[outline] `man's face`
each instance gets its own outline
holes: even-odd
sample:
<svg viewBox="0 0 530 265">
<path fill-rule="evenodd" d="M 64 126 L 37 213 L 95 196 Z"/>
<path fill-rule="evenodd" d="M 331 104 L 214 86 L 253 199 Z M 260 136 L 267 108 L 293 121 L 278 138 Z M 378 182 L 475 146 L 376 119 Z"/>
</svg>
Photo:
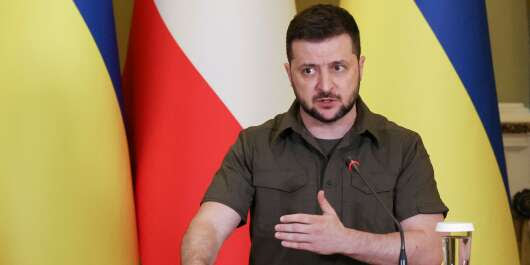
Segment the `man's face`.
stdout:
<svg viewBox="0 0 530 265">
<path fill-rule="evenodd" d="M 320 41 L 315 41 L 297 40 L 293 41 L 291 45 L 293 57 L 290 64 L 284 64 L 290 79 L 295 95 L 301 106 L 303 111 L 313 118 L 324 123 L 331 123 L 338 120 L 351 111 L 358 96 L 360 83 L 364 61 L 364 57 L 357 58 L 353 51 L 352 42 L 348 34 L 343 34 Z"/>
</svg>

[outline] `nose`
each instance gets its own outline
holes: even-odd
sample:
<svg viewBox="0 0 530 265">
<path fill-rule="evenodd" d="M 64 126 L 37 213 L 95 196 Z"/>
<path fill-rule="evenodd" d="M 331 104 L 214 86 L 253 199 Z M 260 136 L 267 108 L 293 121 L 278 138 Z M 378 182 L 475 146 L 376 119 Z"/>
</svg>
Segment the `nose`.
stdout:
<svg viewBox="0 0 530 265">
<path fill-rule="evenodd" d="M 331 74 L 327 71 L 326 70 L 322 70 L 320 73 L 319 78 L 319 84 L 317 88 L 321 91 L 326 93 L 332 91 L 334 85 L 333 82 Z"/>
</svg>

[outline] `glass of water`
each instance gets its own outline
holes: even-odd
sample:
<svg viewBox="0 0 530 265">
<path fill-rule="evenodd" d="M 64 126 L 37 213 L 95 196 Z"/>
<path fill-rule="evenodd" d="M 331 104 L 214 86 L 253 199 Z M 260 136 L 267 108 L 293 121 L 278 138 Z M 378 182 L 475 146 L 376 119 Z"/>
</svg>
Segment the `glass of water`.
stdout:
<svg viewBox="0 0 530 265">
<path fill-rule="evenodd" d="M 443 265 L 470 265 L 472 234 L 474 227 L 472 223 L 456 222 L 439 222 L 436 227 L 436 231 L 444 234 L 442 237 Z"/>
</svg>

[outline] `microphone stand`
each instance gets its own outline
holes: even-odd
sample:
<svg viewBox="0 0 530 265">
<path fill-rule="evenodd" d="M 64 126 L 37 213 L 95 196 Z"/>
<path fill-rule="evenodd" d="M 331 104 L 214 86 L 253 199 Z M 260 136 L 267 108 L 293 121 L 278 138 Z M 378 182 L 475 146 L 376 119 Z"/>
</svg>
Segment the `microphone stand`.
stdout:
<svg viewBox="0 0 530 265">
<path fill-rule="evenodd" d="M 369 189 L 372 193 L 378 202 L 383 208 L 388 215 L 390 216 L 397 227 L 400 235 L 401 242 L 399 260 L 398 265 L 407 265 L 407 259 L 405 245 L 405 239 L 403 230 L 400 224 L 392 213 L 386 206 L 379 197 L 375 191 L 369 183 L 365 179 L 360 172 L 359 167 L 360 164 L 359 161 L 347 158 L 346 163 L 351 176 L 353 177 L 353 169 Z"/>
</svg>

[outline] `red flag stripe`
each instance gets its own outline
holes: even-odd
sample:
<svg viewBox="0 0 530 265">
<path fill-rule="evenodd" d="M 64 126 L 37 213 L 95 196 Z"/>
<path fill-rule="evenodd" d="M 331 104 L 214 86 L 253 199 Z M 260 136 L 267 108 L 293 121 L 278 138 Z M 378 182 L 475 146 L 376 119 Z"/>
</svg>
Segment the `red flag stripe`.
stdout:
<svg viewBox="0 0 530 265">
<path fill-rule="evenodd" d="M 241 128 L 237 122 L 180 49 L 165 26 L 153 3 L 147 0 L 138 0 L 135 4 L 128 57 L 124 77 L 124 90 L 131 134 L 136 175 L 136 201 L 139 231 L 140 253 L 143 265 L 177 264 L 180 258 L 179 254 L 180 240 L 190 220 L 197 210 L 201 198 L 213 174 L 219 166 L 223 156 Z M 219 259 L 221 264 L 244 264 L 248 258 L 248 251 L 240 251 L 248 248 L 247 232 L 242 230 L 232 237 Z"/>
</svg>

